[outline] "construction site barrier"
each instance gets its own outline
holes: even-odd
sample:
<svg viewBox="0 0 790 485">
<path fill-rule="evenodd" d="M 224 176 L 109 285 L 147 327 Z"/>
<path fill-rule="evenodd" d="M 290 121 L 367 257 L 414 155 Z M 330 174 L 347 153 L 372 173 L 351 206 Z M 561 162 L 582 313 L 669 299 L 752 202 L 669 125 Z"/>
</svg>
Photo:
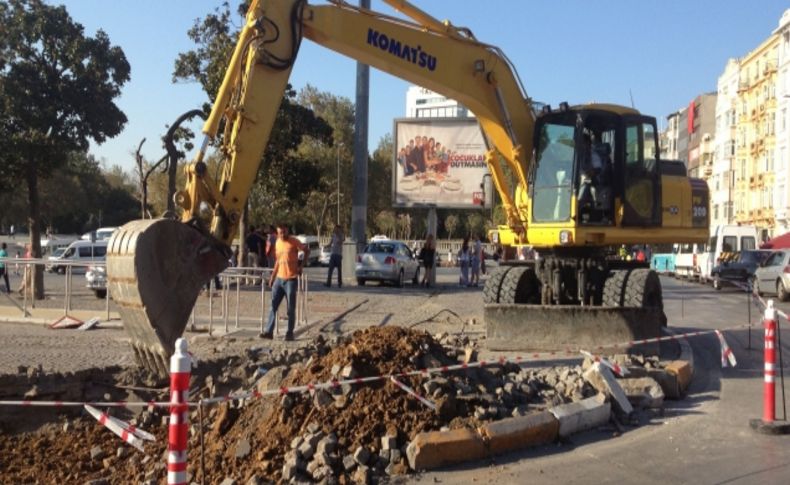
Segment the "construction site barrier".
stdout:
<svg viewBox="0 0 790 485">
<path fill-rule="evenodd" d="M 231 313 L 235 313 L 235 330 L 242 328 L 239 309 L 241 288 L 242 284 L 253 284 L 260 281 L 260 314 L 259 319 L 260 331 L 263 331 L 267 315 L 267 282 L 271 272 L 271 268 L 251 267 L 230 267 L 218 275 L 222 287 L 220 294 L 220 312 L 218 316 L 224 322 L 224 332 L 229 333 L 229 320 Z M 74 305 L 74 297 L 75 287 L 73 277 L 76 271 L 86 271 L 90 268 L 106 268 L 106 261 L 94 261 L 90 262 L 61 260 L 54 262 L 48 259 L 12 258 L 0 258 L 2 264 L 18 266 L 22 269 L 24 285 L 22 296 L 21 316 L 23 320 L 33 317 L 29 310 L 36 307 L 31 281 L 36 267 L 41 265 L 45 271 L 55 265 L 61 270 L 65 279 L 64 290 L 63 313 L 62 318 L 69 318 L 72 311 L 77 309 Z M 307 300 L 309 288 L 307 276 L 303 274 L 299 278 L 297 296 L 296 325 L 306 325 L 309 319 Z M 209 283 L 208 302 L 208 318 L 209 334 L 213 331 L 215 315 L 215 282 L 213 278 Z M 110 293 L 105 291 L 104 302 L 105 319 L 110 320 Z M 194 306 L 190 318 L 192 331 L 197 330 L 198 320 Z M 234 302 L 235 310 L 231 309 L 231 289 L 234 285 L 235 297 Z M 277 317 L 275 330 L 280 336 L 279 319 Z"/>
<path fill-rule="evenodd" d="M 189 420 L 189 385 L 191 374 L 191 359 L 187 352 L 187 341 L 183 338 L 176 339 L 175 351 L 170 360 L 170 399 L 171 403 L 168 433 L 167 468 L 167 485 L 187 485 L 187 467 Z"/>
<path fill-rule="evenodd" d="M 768 300 L 765 307 L 763 322 L 764 330 L 764 375 L 763 398 L 763 414 L 762 419 L 750 420 L 751 427 L 762 434 L 790 434 L 790 424 L 785 421 L 779 423 L 776 419 L 776 398 L 775 385 L 777 352 L 777 336 L 779 330 L 773 300 Z"/>
</svg>

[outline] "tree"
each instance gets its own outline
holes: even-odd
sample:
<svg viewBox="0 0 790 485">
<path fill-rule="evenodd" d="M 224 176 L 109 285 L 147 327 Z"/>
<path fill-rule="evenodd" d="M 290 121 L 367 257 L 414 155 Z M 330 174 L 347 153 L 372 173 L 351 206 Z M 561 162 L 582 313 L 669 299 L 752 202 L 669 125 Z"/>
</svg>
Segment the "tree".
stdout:
<svg viewBox="0 0 790 485">
<path fill-rule="evenodd" d="M 445 219 L 444 224 L 447 234 L 448 239 L 451 239 L 453 234 L 457 229 L 459 224 L 459 220 L 458 216 L 454 214 L 449 214 Z"/>
<path fill-rule="evenodd" d="M 303 216 L 302 211 L 311 192 L 320 189 L 321 172 L 315 160 L 306 159 L 297 153 L 297 149 L 307 135 L 323 143 L 330 144 L 332 140 L 332 128 L 310 109 L 297 103 L 295 90 L 288 86 L 279 107 L 276 120 L 263 155 L 256 182 L 249 194 L 249 217 L 251 222 L 258 224 L 282 219 L 297 222 L 296 226 L 309 224 Z M 178 56 L 173 75 L 174 82 L 199 82 L 208 96 L 209 101 L 213 101 L 223 78 L 238 36 L 238 29 L 232 23 L 233 16 L 229 6 L 226 2 L 213 13 L 197 20 L 187 34 L 196 44 L 196 48 Z M 207 102 L 203 107 L 205 112 L 211 110 Z M 243 16 L 243 7 L 239 11 Z"/>
<path fill-rule="evenodd" d="M 407 213 L 399 214 L 398 217 L 397 224 L 399 232 L 399 237 L 402 239 L 410 239 L 411 235 L 411 222 L 412 224 L 411 216 Z"/>
<path fill-rule="evenodd" d="M 86 36 L 82 25 L 73 21 L 63 6 L 53 7 L 40 0 L 11 0 L 0 6 L 0 95 L 0 116 L 5 148 L 2 152 L 3 177 L 12 181 L 24 181 L 27 187 L 28 225 L 33 256 L 41 257 L 39 182 L 67 163 L 68 152 L 87 149 L 91 139 L 99 143 L 120 133 L 128 118 L 114 103 L 123 84 L 129 80 L 130 67 L 120 47 L 112 46 L 106 33 L 99 30 L 94 37 Z M 34 280 L 34 296 L 39 299 L 44 297 L 43 274 L 38 266 Z"/>
<path fill-rule="evenodd" d="M 389 237 L 393 236 L 395 231 L 397 227 L 397 222 L 395 214 L 391 211 L 385 210 L 380 212 L 376 216 L 375 221 L 379 231 Z"/>
<path fill-rule="evenodd" d="M 379 141 L 378 145 L 369 160 L 368 173 L 368 210 L 369 214 L 377 214 L 384 210 L 392 209 L 392 168 L 393 146 L 392 138 L 390 134 L 386 134 Z M 375 220 L 373 216 L 367 220 Z"/>
<path fill-rule="evenodd" d="M 486 223 L 485 219 L 480 212 L 476 211 L 472 211 L 467 215 L 466 228 L 469 235 L 479 235 L 482 237 L 486 227 Z"/>
</svg>

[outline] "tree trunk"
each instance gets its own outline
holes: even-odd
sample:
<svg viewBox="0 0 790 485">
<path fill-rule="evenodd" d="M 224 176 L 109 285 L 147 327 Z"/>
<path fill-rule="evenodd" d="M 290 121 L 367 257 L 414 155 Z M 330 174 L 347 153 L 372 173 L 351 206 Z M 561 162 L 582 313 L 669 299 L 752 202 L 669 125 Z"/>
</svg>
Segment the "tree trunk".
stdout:
<svg viewBox="0 0 790 485">
<path fill-rule="evenodd" d="M 31 166 L 28 170 L 27 176 L 28 194 L 28 205 L 29 209 L 28 220 L 28 228 L 29 232 L 31 253 L 33 258 L 41 258 L 42 254 L 41 250 L 39 222 L 40 216 L 40 201 L 38 191 L 38 178 L 36 172 L 36 164 L 31 162 Z M 33 286 L 33 294 L 35 299 L 40 300 L 44 299 L 44 290 L 43 267 L 40 265 L 34 265 Z"/>
</svg>

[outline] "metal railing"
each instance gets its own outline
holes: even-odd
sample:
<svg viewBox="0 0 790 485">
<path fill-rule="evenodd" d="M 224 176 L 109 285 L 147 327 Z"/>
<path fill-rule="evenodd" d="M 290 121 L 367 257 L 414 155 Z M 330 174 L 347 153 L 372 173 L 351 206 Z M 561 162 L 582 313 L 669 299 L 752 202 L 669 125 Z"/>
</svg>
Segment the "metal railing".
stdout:
<svg viewBox="0 0 790 485">
<path fill-rule="evenodd" d="M 271 275 L 271 268 L 249 267 L 230 267 L 218 275 L 222 286 L 220 294 L 220 313 L 216 316 L 224 323 L 224 332 L 229 333 L 229 315 L 234 312 L 234 330 L 242 329 L 240 314 L 242 284 L 253 284 L 260 281 L 260 332 L 264 331 L 267 318 L 267 283 Z M 32 283 L 35 266 L 41 266 L 45 269 L 53 267 L 62 268 L 65 279 L 64 292 L 63 316 L 68 317 L 73 308 L 73 296 L 74 291 L 73 278 L 75 268 L 106 267 L 105 261 L 94 261 L 90 262 L 61 260 L 54 262 L 48 259 L 12 258 L 0 258 L 0 263 L 4 263 L 7 272 L 13 267 L 17 268 L 21 267 L 23 271 L 22 318 L 32 318 L 29 309 L 36 309 Z M 308 320 L 308 309 L 307 300 L 309 288 L 307 276 L 303 273 L 298 279 L 296 299 L 296 317 L 295 326 L 307 324 Z M 210 335 L 213 331 L 214 319 L 215 279 L 208 281 L 208 329 Z M 110 320 L 110 293 L 105 289 L 105 308 L 106 318 Z M 197 330 L 196 312 L 198 301 L 193 307 L 190 319 L 192 330 Z M 280 336 L 279 311 L 275 316 L 275 332 Z M 234 286 L 234 305 L 231 309 L 231 291 Z"/>
<path fill-rule="evenodd" d="M 235 286 L 235 296 L 234 329 L 241 329 L 239 312 L 242 281 L 249 285 L 260 281 L 260 333 L 264 332 L 268 316 L 266 303 L 267 283 L 271 276 L 272 268 L 250 267 L 230 267 L 218 275 L 222 287 L 220 293 L 220 313 L 217 317 L 222 320 L 225 333 L 229 333 L 230 299 L 231 286 Z M 307 300 L 309 288 L 307 274 L 302 274 L 298 279 L 296 299 L 296 305 L 295 326 L 307 324 L 308 320 L 308 309 Z M 208 284 L 208 304 L 209 310 L 208 323 L 209 336 L 213 332 L 214 320 L 214 308 L 215 280 L 211 279 Z M 190 320 L 193 331 L 197 329 L 196 324 L 195 309 L 194 306 Z M 275 315 L 275 333 L 280 336 L 279 323 L 279 310 Z"/>
</svg>

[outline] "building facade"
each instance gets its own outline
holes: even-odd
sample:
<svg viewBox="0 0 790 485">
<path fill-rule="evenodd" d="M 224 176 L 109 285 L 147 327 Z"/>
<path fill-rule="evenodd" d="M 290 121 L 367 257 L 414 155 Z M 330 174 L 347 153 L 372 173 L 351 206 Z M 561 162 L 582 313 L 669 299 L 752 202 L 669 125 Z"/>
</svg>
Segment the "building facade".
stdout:
<svg viewBox="0 0 790 485">
<path fill-rule="evenodd" d="M 740 68 L 739 89 L 736 155 L 736 179 L 735 198 L 736 222 L 758 226 L 763 239 L 775 236 L 774 190 L 776 181 L 774 172 L 776 143 L 775 131 L 777 102 L 776 97 L 776 88 L 778 53 L 778 35 L 772 34 L 754 50 L 741 59 Z"/>
<path fill-rule="evenodd" d="M 790 231 L 790 75 L 790 10 L 786 10 L 780 20 L 778 28 L 774 33 L 777 37 L 778 49 L 776 88 L 775 159 L 775 185 L 773 205 L 775 221 L 775 234 L 783 234 Z"/>
<path fill-rule="evenodd" d="M 713 158 L 710 177 L 708 182 L 711 193 L 711 227 L 734 223 L 735 216 L 733 209 L 733 193 L 735 186 L 735 160 L 737 129 L 738 92 L 740 72 L 740 61 L 736 59 L 730 59 L 718 80 L 715 116 L 716 124 L 715 129 Z"/>
<path fill-rule="evenodd" d="M 411 118 L 420 118 L 429 117 L 433 118 L 454 117 L 474 117 L 474 114 L 465 107 L 454 100 L 432 91 L 418 86 L 410 86 L 407 91 L 406 96 L 406 117 Z"/>
</svg>

